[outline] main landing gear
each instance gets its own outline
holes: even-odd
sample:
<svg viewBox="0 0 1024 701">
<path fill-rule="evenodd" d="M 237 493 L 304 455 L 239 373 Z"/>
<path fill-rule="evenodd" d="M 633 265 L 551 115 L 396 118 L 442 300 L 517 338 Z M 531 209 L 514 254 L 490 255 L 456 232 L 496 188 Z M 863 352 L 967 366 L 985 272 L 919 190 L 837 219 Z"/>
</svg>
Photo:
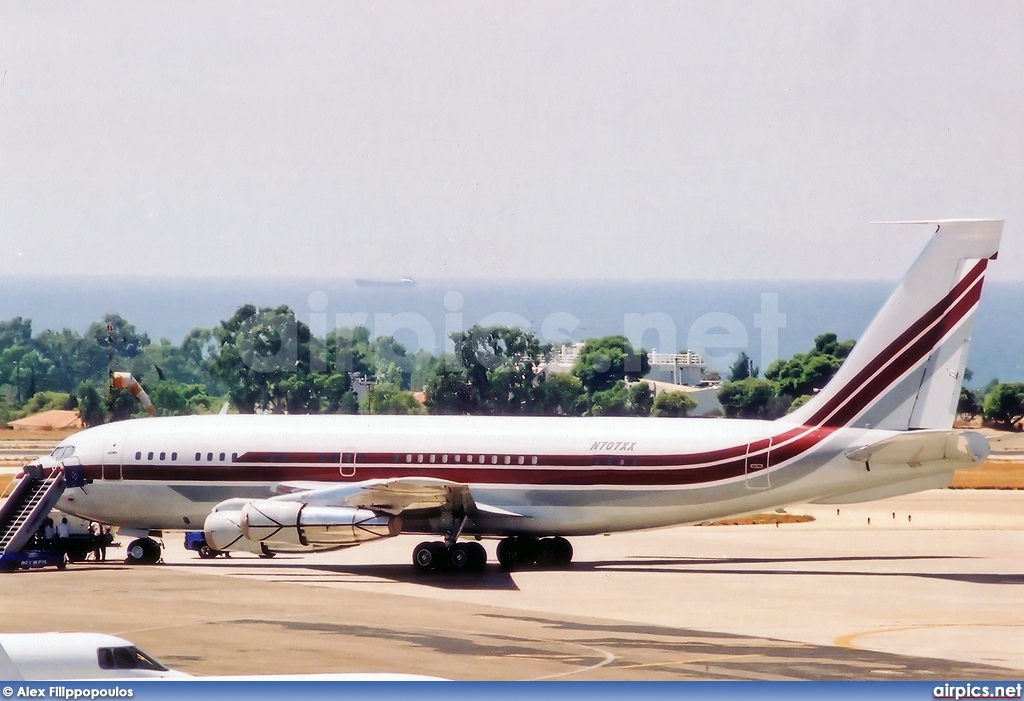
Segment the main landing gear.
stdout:
<svg viewBox="0 0 1024 701">
<path fill-rule="evenodd" d="M 486 552 L 479 542 L 455 543 L 451 547 L 440 541 L 420 543 L 413 551 L 413 562 L 417 571 L 440 570 L 446 570 L 472 572 L 482 572 L 485 566 L 487 557 Z"/>
<path fill-rule="evenodd" d="M 153 564 L 157 563 L 160 559 L 161 555 L 161 547 L 159 543 L 150 538 L 141 538 L 133 541 L 128 545 L 125 563 L 138 565 Z"/>
<path fill-rule="evenodd" d="M 563 537 L 558 536 L 539 539 L 528 536 L 514 536 L 506 538 L 499 542 L 496 555 L 499 562 L 504 569 L 509 570 L 537 565 L 543 567 L 551 567 L 558 568 L 568 566 L 573 556 L 573 549 L 571 543 Z"/>
<path fill-rule="evenodd" d="M 507 570 L 519 569 L 534 566 L 556 568 L 566 567 L 572 561 L 573 551 L 571 543 L 563 537 L 551 537 L 539 539 L 531 536 L 510 536 L 500 541 L 497 548 L 497 558 L 500 565 Z M 481 572 L 485 568 L 487 556 L 483 547 L 479 542 L 456 543 L 450 546 L 441 541 L 421 542 L 413 551 L 413 562 L 417 571 L 444 570 L 459 572 Z"/>
</svg>

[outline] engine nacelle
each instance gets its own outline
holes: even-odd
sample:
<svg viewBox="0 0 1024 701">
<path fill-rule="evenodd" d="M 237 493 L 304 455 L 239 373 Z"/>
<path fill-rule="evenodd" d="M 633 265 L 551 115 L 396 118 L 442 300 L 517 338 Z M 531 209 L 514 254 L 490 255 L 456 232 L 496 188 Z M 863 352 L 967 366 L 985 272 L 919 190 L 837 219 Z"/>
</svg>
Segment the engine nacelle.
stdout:
<svg viewBox="0 0 1024 701">
<path fill-rule="evenodd" d="M 285 551 L 300 551 L 341 548 L 396 535 L 401 531 L 400 517 L 378 514 L 368 510 L 343 507 L 312 506 L 296 501 L 272 500 L 254 500 L 246 502 L 238 510 L 237 503 L 220 505 L 208 516 L 204 525 L 204 532 L 208 544 L 216 550 L 244 550 L 260 552 L 263 545 L 272 550 Z"/>
</svg>

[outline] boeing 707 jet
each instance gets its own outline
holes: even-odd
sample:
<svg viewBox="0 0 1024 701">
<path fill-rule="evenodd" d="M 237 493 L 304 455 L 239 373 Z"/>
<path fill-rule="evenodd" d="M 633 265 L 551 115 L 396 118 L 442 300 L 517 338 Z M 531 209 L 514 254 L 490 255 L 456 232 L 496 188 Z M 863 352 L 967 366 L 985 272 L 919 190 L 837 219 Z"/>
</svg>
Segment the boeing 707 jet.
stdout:
<svg viewBox="0 0 1024 701">
<path fill-rule="evenodd" d="M 57 508 L 77 516 L 112 525 L 139 538 L 129 545 L 129 561 L 152 562 L 161 554 L 154 538 L 169 531 L 202 530 L 211 549 L 265 554 L 339 549 L 406 532 L 428 536 L 411 554 L 417 569 L 480 570 L 487 561 L 481 538 L 499 538 L 497 560 L 508 568 L 536 562 L 562 567 L 572 561 L 571 537 L 694 523 L 808 502 L 836 504 L 873 500 L 948 485 L 955 470 L 980 464 L 988 454 L 988 442 L 979 433 L 952 429 L 976 312 L 988 263 L 996 257 L 1003 222 L 994 220 L 936 221 L 936 232 L 827 386 L 797 410 L 779 420 L 436 416 L 238 415 L 145 418 L 94 427 L 67 438 L 35 467 L 78 469 L 86 484 L 65 490 Z"/>
</svg>

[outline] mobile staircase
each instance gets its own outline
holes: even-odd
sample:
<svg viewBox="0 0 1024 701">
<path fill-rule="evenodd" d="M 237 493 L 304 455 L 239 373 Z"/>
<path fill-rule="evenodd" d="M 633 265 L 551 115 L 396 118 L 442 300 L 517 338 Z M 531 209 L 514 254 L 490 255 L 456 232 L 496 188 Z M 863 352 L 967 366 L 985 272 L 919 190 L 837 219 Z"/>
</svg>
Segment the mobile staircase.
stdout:
<svg viewBox="0 0 1024 701">
<path fill-rule="evenodd" d="M 66 486 L 63 465 L 44 472 L 42 466 L 30 465 L 25 470 L 21 478 L 12 483 L 14 487 L 6 501 L 0 507 L 0 557 L 20 551 L 29 543 L 65 490 Z"/>
</svg>

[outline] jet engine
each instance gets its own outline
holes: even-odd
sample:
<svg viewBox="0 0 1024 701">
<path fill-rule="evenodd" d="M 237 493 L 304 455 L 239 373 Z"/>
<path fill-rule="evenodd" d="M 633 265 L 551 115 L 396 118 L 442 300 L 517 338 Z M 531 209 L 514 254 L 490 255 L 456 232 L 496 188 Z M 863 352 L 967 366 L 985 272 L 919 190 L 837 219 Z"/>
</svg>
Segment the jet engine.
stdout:
<svg viewBox="0 0 1024 701">
<path fill-rule="evenodd" d="M 266 499 L 241 502 L 236 499 L 217 506 L 205 521 L 204 532 L 207 544 L 215 550 L 241 550 L 256 552 L 267 549 L 280 552 L 302 552 L 343 548 L 400 534 L 401 522 L 399 517 L 356 508 L 315 506 L 296 501 Z"/>
</svg>

